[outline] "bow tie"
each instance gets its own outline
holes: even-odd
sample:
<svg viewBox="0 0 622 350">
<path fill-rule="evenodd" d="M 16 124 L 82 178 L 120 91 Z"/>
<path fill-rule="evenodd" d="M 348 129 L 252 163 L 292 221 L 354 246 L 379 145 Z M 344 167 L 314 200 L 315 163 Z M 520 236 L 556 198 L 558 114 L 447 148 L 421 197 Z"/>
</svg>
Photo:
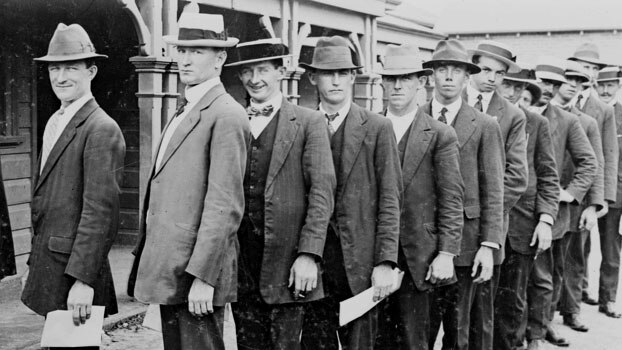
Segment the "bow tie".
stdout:
<svg viewBox="0 0 622 350">
<path fill-rule="evenodd" d="M 247 107 L 246 111 L 249 116 L 249 117 L 253 117 L 262 116 L 267 117 L 271 115 L 274 109 L 275 108 L 271 105 L 267 105 L 262 108 L 257 108 L 253 106 L 251 106 Z"/>
</svg>

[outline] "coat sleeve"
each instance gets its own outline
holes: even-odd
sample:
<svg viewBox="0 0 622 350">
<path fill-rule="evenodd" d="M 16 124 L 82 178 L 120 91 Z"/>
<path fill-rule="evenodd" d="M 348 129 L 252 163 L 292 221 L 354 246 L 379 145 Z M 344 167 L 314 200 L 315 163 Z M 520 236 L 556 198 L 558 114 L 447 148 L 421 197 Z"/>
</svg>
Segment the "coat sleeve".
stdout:
<svg viewBox="0 0 622 350">
<path fill-rule="evenodd" d="M 526 156 L 527 150 L 527 142 L 525 129 L 526 125 L 526 118 L 523 112 L 517 109 L 515 114 L 512 119 L 512 125 L 508 137 L 505 141 L 505 148 L 506 158 L 504 178 L 504 212 L 509 212 L 516 203 L 520 197 L 527 189 L 528 175 L 528 165 Z"/>
<path fill-rule="evenodd" d="M 537 137 L 534 155 L 534 166 L 537 178 L 536 211 L 538 217 L 543 214 L 549 214 L 553 219 L 557 217 L 560 190 L 559 187 L 559 177 L 557 171 L 553 144 L 548 121 L 542 117 L 538 127 L 537 134 L 530 137 Z"/>
<path fill-rule="evenodd" d="M 607 105 L 604 114 L 604 118 L 602 128 L 599 129 L 602 143 L 602 150 L 604 158 L 604 199 L 610 203 L 615 203 L 617 196 L 617 187 L 618 171 L 619 153 L 615 115 L 613 107 Z"/>
<path fill-rule="evenodd" d="M 592 184 L 588 191 L 584 200 L 587 205 L 595 205 L 599 211 L 605 204 L 605 183 L 604 176 L 605 162 L 603 154 L 603 149 L 602 147 L 603 143 L 601 139 L 596 120 L 588 116 L 589 122 L 585 131 L 589 141 L 595 154 L 598 166 L 597 167 L 597 171 Z"/>
<path fill-rule="evenodd" d="M 207 176 L 207 188 L 196 242 L 185 271 L 212 286 L 216 286 L 226 251 L 225 247 L 231 239 L 235 239 L 236 233 L 241 221 L 244 209 L 244 197 L 243 184 L 250 130 L 247 117 L 242 108 L 238 105 L 231 104 L 225 107 L 228 112 L 217 115 L 211 130 L 211 139 L 209 147 L 209 153 L 210 167 Z"/>
<path fill-rule="evenodd" d="M 567 149 L 570 153 L 575 169 L 572 179 L 565 189 L 573 196 L 578 203 L 582 202 L 585 195 L 592 184 L 596 175 L 598 168 L 598 164 L 596 158 L 586 134 L 581 126 L 577 117 L 573 115 L 569 121 L 569 125 L 566 143 Z"/>
<path fill-rule="evenodd" d="M 498 123 L 490 118 L 486 118 L 483 123 L 482 136 L 480 140 L 478 159 L 479 169 L 478 167 L 480 206 L 481 210 L 480 219 L 480 242 L 490 242 L 504 246 L 503 217 L 503 202 L 504 152 L 502 136 Z"/>
<path fill-rule="evenodd" d="M 91 286 L 95 284 L 99 273 L 113 243 L 117 232 L 116 224 L 119 214 L 119 206 L 120 184 L 122 180 L 125 151 L 125 142 L 120 129 L 111 119 L 103 122 L 93 123 L 92 129 L 87 133 L 83 156 L 83 164 L 84 178 L 81 215 L 72 249 L 65 273 Z"/>
</svg>

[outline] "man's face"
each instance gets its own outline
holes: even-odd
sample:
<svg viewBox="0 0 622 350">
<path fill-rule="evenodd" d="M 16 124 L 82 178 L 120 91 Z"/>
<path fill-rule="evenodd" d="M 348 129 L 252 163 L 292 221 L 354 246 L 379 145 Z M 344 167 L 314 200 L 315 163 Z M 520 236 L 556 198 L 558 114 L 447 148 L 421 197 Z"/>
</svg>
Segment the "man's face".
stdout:
<svg viewBox="0 0 622 350">
<path fill-rule="evenodd" d="M 504 79 L 503 81 L 497 89 L 497 92 L 503 97 L 513 104 L 517 102 L 520 98 L 522 93 L 525 88 L 525 83 Z"/>
<path fill-rule="evenodd" d="M 453 100 L 462 93 L 462 90 L 469 76 L 465 65 L 442 64 L 435 67 L 434 70 L 433 76 L 435 84 L 435 91 L 440 97 L 446 100 Z"/>
<path fill-rule="evenodd" d="M 539 80 L 538 84 L 542 91 L 542 94 L 539 103 L 543 105 L 548 104 L 552 98 L 556 95 L 559 89 L 560 85 L 559 83 L 548 80 Z"/>
<path fill-rule="evenodd" d="M 594 84 L 597 80 L 600 68 L 598 65 L 583 61 L 576 61 L 581 64 L 588 72 L 591 77 L 591 83 Z"/>
<path fill-rule="evenodd" d="M 419 77 L 415 73 L 411 74 L 396 76 L 386 75 L 382 77 L 383 85 L 387 91 L 388 97 L 389 109 L 396 111 L 406 111 L 414 102 L 416 105 L 416 95 L 421 85 L 425 80 L 425 76 Z"/>
<path fill-rule="evenodd" d="M 495 90 L 502 82 L 508 68 L 504 63 L 488 56 L 480 56 L 477 64 L 482 70 L 478 73 L 473 75 L 471 79 L 473 82 L 476 89 L 481 92 L 487 93 Z"/>
<path fill-rule="evenodd" d="M 597 90 L 601 100 L 606 103 L 608 103 L 616 97 L 616 94 L 620 88 L 620 83 L 618 79 L 614 81 L 607 81 L 598 83 Z"/>
<path fill-rule="evenodd" d="M 226 59 L 227 55 L 225 51 L 217 50 L 206 47 L 195 47 L 177 46 L 177 57 L 180 79 L 182 83 L 191 86 L 199 84 L 220 75 L 221 69 Z"/>
<path fill-rule="evenodd" d="M 85 61 L 82 60 L 78 61 L 54 62 L 48 63 L 48 72 L 52 88 L 56 96 L 61 102 L 63 106 L 67 106 L 90 91 L 91 83 L 97 72 L 97 66 L 92 66 L 87 68 Z"/>
<path fill-rule="evenodd" d="M 529 90 L 525 89 L 522 92 L 518 101 L 519 105 L 524 108 L 527 109 L 532 106 L 533 98 L 533 96 Z"/>
<path fill-rule="evenodd" d="M 352 87 L 355 80 L 356 74 L 353 70 L 347 69 L 343 69 L 341 70 L 317 70 L 309 73 L 309 77 L 311 84 L 316 86 L 322 102 L 331 105 L 339 105 L 351 97 Z"/>
<path fill-rule="evenodd" d="M 280 81 L 284 78 L 285 68 L 281 66 L 277 67 L 274 63 L 266 61 L 244 65 L 242 66 L 238 74 L 240 80 L 252 99 L 258 103 L 263 103 L 269 100 L 277 94 L 280 90 Z"/>
<path fill-rule="evenodd" d="M 583 81 L 582 79 L 572 76 L 566 76 L 567 83 L 561 85 L 558 92 L 564 103 L 567 103 L 575 97 L 582 89 L 581 85 Z"/>
</svg>

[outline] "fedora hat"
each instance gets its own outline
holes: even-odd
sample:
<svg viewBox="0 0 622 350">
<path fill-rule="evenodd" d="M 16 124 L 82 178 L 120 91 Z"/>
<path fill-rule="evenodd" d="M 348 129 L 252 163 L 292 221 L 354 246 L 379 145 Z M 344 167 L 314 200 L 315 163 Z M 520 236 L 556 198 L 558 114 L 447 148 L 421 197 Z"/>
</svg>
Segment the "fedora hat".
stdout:
<svg viewBox="0 0 622 350">
<path fill-rule="evenodd" d="M 600 70 L 598 76 L 597 81 L 598 83 L 602 82 L 611 81 L 620 81 L 621 72 L 619 67 L 615 66 L 610 66 L 612 67 L 606 67 Z"/>
<path fill-rule="evenodd" d="M 107 58 L 108 56 L 96 53 L 94 46 L 84 28 L 78 24 L 72 24 L 68 26 L 62 23 L 59 23 L 50 41 L 48 49 L 47 55 L 39 58 L 34 58 L 35 61 L 50 62 L 72 61 L 93 58 Z"/>
<path fill-rule="evenodd" d="M 536 77 L 541 80 L 550 80 L 555 81 L 559 83 L 564 84 L 568 83 L 565 77 L 565 73 L 566 67 L 565 61 L 554 57 L 545 56 L 540 58 L 536 66 L 535 73 L 536 71 Z"/>
<path fill-rule="evenodd" d="M 485 40 L 478 43 L 476 49 L 472 50 L 468 50 L 469 55 L 473 58 L 473 56 L 487 56 L 502 62 L 508 67 L 508 73 L 515 73 L 520 72 L 521 69 L 520 66 L 515 63 L 516 57 L 512 52 L 511 48 L 501 43 L 495 41 L 489 40 Z"/>
<path fill-rule="evenodd" d="M 609 65 L 600 60 L 600 56 L 598 48 L 595 44 L 591 43 L 584 43 L 579 46 L 575 51 L 573 56 L 568 58 L 569 60 L 578 61 L 582 61 L 598 65 L 601 69 Z"/>
<path fill-rule="evenodd" d="M 362 68 L 359 66 L 354 64 L 352 58 L 352 52 L 346 39 L 340 36 L 334 36 L 332 37 L 323 37 L 318 40 L 313 52 L 312 62 L 310 64 L 300 63 L 299 66 L 306 69 L 321 70 L 331 70 L 354 69 Z"/>
<path fill-rule="evenodd" d="M 469 59 L 467 51 L 461 42 L 455 39 L 440 40 L 434 52 L 433 51 L 432 59 L 423 63 L 423 68 L 433 69 L 437 66 L 443 64 L 454 64 L 465 65 L 469 74 L 475 74 L 480 72 L 481 70 L 478 66 L 472 63 Z"/>
<path fill-rule="evenodd" d="M 384 58 L 383 69 L 377 73 L 381 75 L 403 75 L 416 73 L 422 75 L 428 75 L 432 74 L 432 70 L 428 68 L 423 68 L 421 60 L 419 57 L 419 49 L 416 47 L 409 44 L 404 44 L 400 46 L 390 44 L 387 48 Z"/>
<path fill-rule="evenodd" d="M 589 74 L 582 65 L 575 61 L 571 60 L 567 60 L 566 62 L 567 64 L 565 74 L 566 77 L 576 77 L 581 78 L 583 83 L 591 81 L 590 80 L 590 76 Z"/>
<path fill-rule="evenodd" d="M 238 44 L 232 53 L 231 58 L 232 62 L 224 65 L 227 66 L 238 66 L 246 64 L 277 59 L 281 59 L 290 56 L 288 48 L 280 38 L 270 38 L 268 39 L 262 39 Z"/>
<path fill-rule="evenodd" d="M 183 12 L 180 17 L 178 22 L 179 28 L 178 36 L 172 35 L 163 36 L 163 40 L 168 44 L 179 46 L 204 47 L 221 47 L 225 48 L 234 46 L 240 41 L 236 38 L 228 37 L 224 28 L 223 16 L 218 14 L 211 14 L 188 12 Z"/>
</svg>

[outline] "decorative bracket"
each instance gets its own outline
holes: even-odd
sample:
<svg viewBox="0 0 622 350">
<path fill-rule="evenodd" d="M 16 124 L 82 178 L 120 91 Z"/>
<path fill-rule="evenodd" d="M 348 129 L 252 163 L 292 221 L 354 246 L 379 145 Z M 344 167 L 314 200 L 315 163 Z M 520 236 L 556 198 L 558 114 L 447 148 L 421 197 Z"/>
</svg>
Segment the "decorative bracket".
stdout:
<svg viewBox="0 0 622 350">
<path fill-rule="evenodd" d="M 117 0 L 118 3 L 129 13 L 135 28 L 138 37 L 139 45 L 139 56 L 148 56 L 152 55 L 151 42 L 151 34 L 148 27 L 145 22 L 140 12 L 135 0 Z"/>
</svg>

